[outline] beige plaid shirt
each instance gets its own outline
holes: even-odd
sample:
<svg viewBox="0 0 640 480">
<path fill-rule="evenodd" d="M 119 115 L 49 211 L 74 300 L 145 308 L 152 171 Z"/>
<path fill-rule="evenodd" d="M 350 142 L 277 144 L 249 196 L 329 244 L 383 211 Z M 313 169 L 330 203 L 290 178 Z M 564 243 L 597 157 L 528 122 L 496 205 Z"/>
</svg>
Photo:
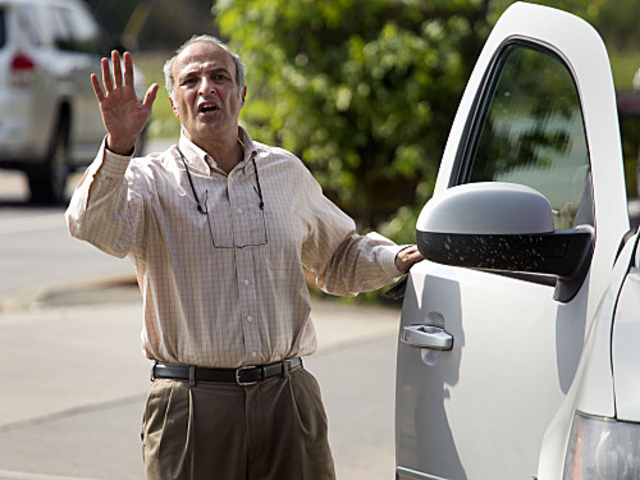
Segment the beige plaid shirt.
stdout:
<svg viewBox="0 0 640 480">
<path fill-rule="evenodd" d="M 396 280 L 400 275 L 394 260 L 400 247 L 379 235 L 357 236 L 353 221 L 324 196 L 321 189 L 303 163 L 289 152 L 252 141 L 247 132 L 239 128 L 239 137 L 245 149 L 244 158 L 228 175 L 217 167 L 213 159 L 182 135 L 178 142 L 205 214 L 200 213 L 177 147 L 141 158 L 121 157 L 102 147 L 74 193 L 66 215 L 71 234 L 118 258 L 128 256 L 135 266 L 144 304 L 143 350 L 150 359 L 173 363 L 214 367 L 232 367 L 267 363 L 315 352 L 316 336 L 310 316 L 310 303 L 303 266 L 316 276 L 318 285 L 329 293 L 346 296 L 379 288 Z M 256 171 L 251 158 L 255 158 L 265 209 L 260 209 Z"/>
</svg>

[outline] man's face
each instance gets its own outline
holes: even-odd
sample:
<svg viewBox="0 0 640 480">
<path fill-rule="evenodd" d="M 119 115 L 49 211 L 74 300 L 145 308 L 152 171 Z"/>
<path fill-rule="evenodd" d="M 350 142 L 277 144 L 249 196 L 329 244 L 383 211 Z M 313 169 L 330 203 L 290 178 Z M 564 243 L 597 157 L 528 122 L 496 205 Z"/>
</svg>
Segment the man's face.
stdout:
<svg viewBox="0 0 640 480">
<path fill-rule="evenodd" d="M 174 97 L 171 102 L 175 114 L 180 120 L 189 139 L 204 149 L 211 143 L 229 138 L 237 139 L 238 119 L 239 113 L 244 103 L 245 88 L 240 99 L 235 79 L 236 71 L 235 64 L 230 54 L 217 45 L 207 42 L 196 42 L 185 49 L 174 62 L 172 71 L 175 84 Z"/>
</svg>

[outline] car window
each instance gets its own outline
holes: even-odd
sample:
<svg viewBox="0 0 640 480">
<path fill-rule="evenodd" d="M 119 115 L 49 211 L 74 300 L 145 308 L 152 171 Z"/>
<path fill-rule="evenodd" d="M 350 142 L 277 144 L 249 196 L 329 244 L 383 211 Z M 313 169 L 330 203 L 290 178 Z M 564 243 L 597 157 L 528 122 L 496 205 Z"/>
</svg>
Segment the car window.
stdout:
<svg viewBox="0 0 640 480">
<path fill-rule="evenodd" d="M 64 9 L 53 7 L 46 10 L 46 18 L 45 20 L 51 32 L 52 43 L 61 50 L 68 50 L 73 51 L 74 49 L 73 39 L 72 39 L 69 26 L 64 15 Z"/>
<path fill-rule="evenodd" d="M 534 188 L 547 197 L 553 209 L 555 228 L 570 228 L 577 223 L 593 223 L 593 210 L 591 190 L 589 153 L 578 93 L 571 73 L 562 60 L 553 53 L 523 44 L 515 44 L 504 49 L 496 62 L 496 67 L 487 82 L 488 94 L 483 104 L 479 105 L 479 120 L 470 135 L 470 146 L 463 161 L 458 183 L 497 181 L 523 184 Z"/>
<path fill-rule="evenodd" d="M 19 27 L 32 46 L 42 46 L 41 29 L 38 22 L 36 11 L 32 6 L 19 8 L 17 11 L 19 15 L 17 15 Z"/>
<path fill-rule="evenodd" d="M 5 10 L 0 8 L 0 48 L 3 48 L 6 43 L 5 12 Z"/>
<path fill-rule="evenodd" d="M 82 9 L 63 9 L 61 12 L 64 18 L 65 22 L 69 27 L 73 41 L 75 50 L 81 52 L 99 55 L 104 52 L 103 37 L 101 30 L 91 15 L 86 11 Z"/>
</svg>

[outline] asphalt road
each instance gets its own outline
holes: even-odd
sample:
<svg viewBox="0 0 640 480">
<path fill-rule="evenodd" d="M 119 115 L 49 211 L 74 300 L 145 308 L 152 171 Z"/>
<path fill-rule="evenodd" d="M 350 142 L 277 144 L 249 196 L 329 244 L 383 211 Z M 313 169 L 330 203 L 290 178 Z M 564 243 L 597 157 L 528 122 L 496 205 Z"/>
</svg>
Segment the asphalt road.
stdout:
<svg viewBox="0 0 640 480">
<path fill-rule="evenodd" d="M 0 359 L 0 480 L 143 480 L 139 428 L 148 382 L 150 364 L 140 352 L 141 303 L 129 261 L 115 259 L 67 236 L 61 208 L 45 209 L 26 205 L 26 189 L 19 174 L 0 174 Z M 304 363 L 320 382 L 330 422 L 330 434 L 339 480 L 389 480 L 394 478 L 394 407 L 395 357 L 399 310 L 355 307 L 333 302 L 315 301 L 313 315 L 319 337 L 319 351 Z"/>
<path fill-rule="evenodd" d="M 0 479 L 23 480 L 140 480 L 144 479 L 140 451 L 139 428 L 147 388 L 150 365 L 140 351 L 139 337 L 141 306 L 135 287 L 123 287 L 109 291 L 59 292 L 34 307 L 0 314 L 0 376 L 3 392 L 0 396 Z M 324 301 L 315 301 L 313 310 L 320 346 L 316 355 L 305 359 L 305 366 L 317 377 L 322 389 L 330 423 L 330 434 L 339 480 L 389 480 L 394 478 L 394 456 L 393 423 L 396 333 L 399 311 L 391 309 L 353 307 Z"/>
</svg>

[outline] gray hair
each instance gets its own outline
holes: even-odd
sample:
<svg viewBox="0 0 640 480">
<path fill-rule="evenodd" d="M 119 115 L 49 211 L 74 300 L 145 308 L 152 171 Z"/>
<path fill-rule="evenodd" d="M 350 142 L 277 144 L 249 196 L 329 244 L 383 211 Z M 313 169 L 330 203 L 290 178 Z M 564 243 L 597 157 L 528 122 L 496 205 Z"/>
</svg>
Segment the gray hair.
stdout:
<svg viewBox="0 0 640 480">
<path fill-rule="evenodd" d="M 241 100 L 245 82 L 245 68 L 242 60 L 240 56 L 229 49 L 227 45 L 216 37 L 209 35 L 195 35 L 181 45 L 175 52 L 173 56 L 164 64 L 163 70 L 165 78 L 165 87 L 170 97 L 174 98 L 175 83 L 172 71 L 175 61 L 180 54 L 188 47 L 195 43 L 200 42 L 211 43 L 225 50 L 232 58 L 234 62 L 236 70 L 236 74 L 235 81 L 238 88 L 238 95 Z"/>
</svg>

